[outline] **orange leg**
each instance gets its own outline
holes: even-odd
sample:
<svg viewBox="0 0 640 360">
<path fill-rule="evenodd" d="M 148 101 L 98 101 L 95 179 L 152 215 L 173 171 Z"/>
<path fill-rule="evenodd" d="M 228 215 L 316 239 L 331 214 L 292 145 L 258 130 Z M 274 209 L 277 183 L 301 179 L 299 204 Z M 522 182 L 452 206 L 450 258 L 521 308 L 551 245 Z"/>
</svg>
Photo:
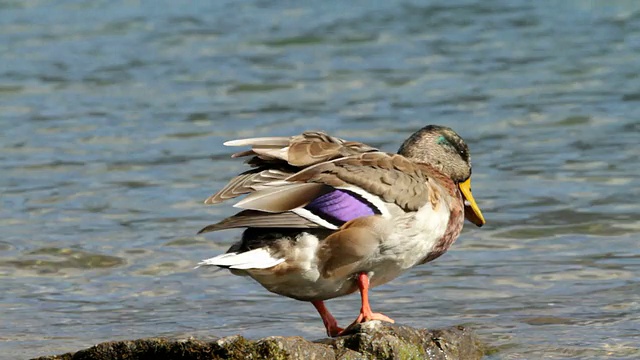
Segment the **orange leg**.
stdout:
<svg viewBox="0 0 640 360">
<path fill-rule="evenodd" d="M 335 337 L 342 333 L 343 329 L 339 327 L 336 320 L 333 316 L 325 306 L 323 301 L 312 301 L 312 303 L 320 315 L 322 319 L 328 335 L 330 337 Z"/>
<path fill-rule="evenodd" d="M 350 327 L 356 324 L 365 322 L 373 320 L 378 320 L 387 322 L 394 323 L 395 321 L 385 315 L 378 313 L 373 313 L 370 306 L 368 297 L 369 283 L 369 279 L 366 273 L 359 273 L 357 279 L 360 292 L 361 293 L 362 305 L 359 316 L 350 326 Z"/>
</svg>

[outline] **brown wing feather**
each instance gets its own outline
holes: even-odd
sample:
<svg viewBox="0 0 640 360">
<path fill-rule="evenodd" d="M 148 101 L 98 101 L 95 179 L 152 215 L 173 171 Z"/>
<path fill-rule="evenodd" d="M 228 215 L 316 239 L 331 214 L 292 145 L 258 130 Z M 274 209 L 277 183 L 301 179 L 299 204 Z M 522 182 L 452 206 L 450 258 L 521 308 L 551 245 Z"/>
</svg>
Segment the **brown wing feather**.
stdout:
<svg viewBox="0 0 640 360">
<path fill-rule="evenodd" d="M 322 227 L 292 212 L 272 213 L 266 213 L 261 211 L 251 210 L 244 210 L 215 224 L 208 225 L 199 231 L 198 234 L 225 229 L 250 227 L 263 228 L 319 228 Z"/>
<path fill-rule="evenodd" d="M 292 182 L 321 183 L 335 187 L 342 187 L 350 185 L 355 185 L 387 202 L 394 203 L 408 211 L 415 211 L 429 201 L 429 186 L 427 185 L 428 177 L 423 173 L 421 165 L 414 163 L 400 155 L 377 152 L 373 153 L 366 153 L 319 164 L 305 169 L 289 177 L 285 181 Z"/>
<path fill-rule="evenodd" d="M 288 138 L 279 137 L 269 138 L 257 138 L 237 140 L 226 142 L 225 145 L 232 146 L 252 146 L 251 150 L 235 153 L 232 157 L 256 156 L 249 160 L 249 163 L 258 166 L 261 164 L 260 160 L 267 163 L 272 163 L 279 160 L 293 166 L 302 167 L 308 166 L 333 159 L 365 152 L 377 151 L 377 149 L 359 142 L 348 141 L 328 135 L 323 132 L 310 131 Z"/>
<path fill-rule="evenodd" d="M 258 210 L 266 212 L 280 212 L 289 211 L 306 205 L 314 199 L 330 190 L 327 186 L 319 183 L 285 183 L 285 186 L 275 186 L 271 188 L 266 188 L 252 193 L 234 205 L 236 207 L 245 209 Z"/>
<path fill-rule="evenodd" d="M 347 141 L 319 132 L 306 132 L 289 138 L 279 137 L 236 140 L 225 143 L 230 146 L 251 146 L 251 150 L 235 153 L 233 157 L 251 156 L 247 163 L 254 168 L 235 177 L 218 192 L 207 199 L 206 204 L 218 203 L 245 194 L 249 194 L 246 198 L 237 203 L 237 207 L 248 209 L 218 223 L 207 226 L 200 233 L 236 227 L 270 227 L 315 228 L 321 227 L 289 211 L 307 204 L 315 198 L 337 186 L 355 185 L 389 202 L 393 202 L 409 210 L 415 210 L 428 200 L 428 191 L 424 189 L 426 178 L 415 164 L 401 156 L 381 153 L 374 148 L 363 143 Z"/>
<path fill-rule="evenodd" d="M 205 200 L 205 204 L 212 204 L 219 203 L 238 196 L 249 193 L 254 191 L 256 186 L 267 183 L 279 180 L 283 180 L 292 174 L 286 170 L 257 168 L 245 172 L 235 177 L 220 190 L 216 193 Z"/>
<path fill-rule="evenodd" d="M 288 156 L 288 160 L 290 164 L 295 166 L 304 167 L 316 164 L 338 158 L 366 152 L 377 151 L 377 149 L 359 142 L 348 141 L 335 137 L 330 136 L 322 132 L 306 132 L 294 138 L 289 147 Z"/>
<path fill-rule="evenodd" d="M 306 167 L 327 161 L 364 152 L 377 151 L 377 149 L 358 142 L 346 141 L 339 138 L 330 136 L 322 132 L 306 132 L 302 134 L 290 137 L 273 137 L 245 139 L 228 141 L 224 145 L 233 146 L 251 146 L 253 149 L 234 153 L 232 157 L 238 157 L 253 156 L 246 162 L 254 168 L 235 177 L 219 191 L 205 200 L 205 204 L 215 204 L 245 194 L 252 193 L 260 186 L 273 181 L 282 180 Z"/>
<path fill-rule="evenodd" d="M 430 196 L 431 188 L 428 183 L 429 179 L 423 171 L 430 170 L 405 158 L 400 155 L 378 152 L 355 155 L 317 164 L 288 177 L 271 188 L 269 182 L 236 204 L 237 207 L 271 212 L 289 211 L 305 205 L 318 196 L 329 191 L 331 187 L 343 187 L 356 186 L 375 196 L 387 202 L 396 204 L 406 211 L 416 211 L 431 200 Z"/>
</svg>

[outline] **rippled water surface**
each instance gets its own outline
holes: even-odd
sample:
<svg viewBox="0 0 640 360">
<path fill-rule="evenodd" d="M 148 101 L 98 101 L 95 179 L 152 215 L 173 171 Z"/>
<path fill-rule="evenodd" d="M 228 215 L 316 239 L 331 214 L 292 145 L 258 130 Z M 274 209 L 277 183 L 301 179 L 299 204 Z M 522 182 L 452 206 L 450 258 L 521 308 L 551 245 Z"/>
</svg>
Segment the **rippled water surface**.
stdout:
<svg viewBox="0 0 640 360">
<path fill-rule="evenodd" d="M 469 225 L 449 254 L 373 291 L 372 306 L 404 324 L 430 328 L 464 324 L 474 328 L 490 347 L 490 359 L 640 358 L 640 179 L 640 3 L 633 1 L 452 1 L 318 2 L 314 5 L 271 1 L 5 1 L 0 4 L 0 358 L 21 358 L 76 350 L 102 341 L 163 335 L 222 336 L 240 333 L 249 337 L 301 334 L 310 339 L 323 337 L 322 323 L 310 304 L 272 295 L 247 279 L 193 267 L 200 259 L 221 253 L 240 236 L 236 230 L 195 237 L 196 230 L 235 212 L 229 205 L 207 207 L 201 202 L 243 167 L 221 143 L 239 137 L 292 134 L 316 128 L 392 151 L 411 133 L 429 122 L 452 126 L 468 141 L 474 157 L 474 193 L 489 223 L 482 230 Z M 350 322 L 360 308 L 357 294 L 327 303 L 342 324 Z"/>
</svg>

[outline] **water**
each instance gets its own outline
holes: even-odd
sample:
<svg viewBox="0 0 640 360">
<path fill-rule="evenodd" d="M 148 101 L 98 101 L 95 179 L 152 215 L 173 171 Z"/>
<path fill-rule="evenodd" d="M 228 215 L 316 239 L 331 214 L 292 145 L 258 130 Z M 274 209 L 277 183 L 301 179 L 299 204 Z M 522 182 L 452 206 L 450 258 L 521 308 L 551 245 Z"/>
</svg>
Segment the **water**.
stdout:
<svg viewBox="0 0 640 360">
<path fill-rule="evenodd" d="M 372 292 L 372 307 L 407 325 L 432 328 L 463 324 L 473 327 L 492 348 L 488 359 L 640 358 L 640 326 L 640 204 L 640 135 L 640 4 L 634 1 L 515 1 L 354 2 L 348 6 L 335 0 L 305 6 L 294 2 L 54 1 L 0 1 L 0 357 L 11 359 L 73 351 L 102 341 L 166 335 L 223 336 L 239 333 L 249 337 L 301 334 L 310 339 L 323 337 L 322 323 L 310 304 L 272 295 L 247 279 L 192 268 L 200 260 L 220 253 L 238 238 L 239 230 L 195 236 L 197 230 L 234 212 L 230 205 L 207 207 L 201 202 L 242 168 L 221 142 L 240 137 L 295 134 L 307 129 L 318 129 L 393 151 L 411 133 L 429 122 L 452 126 L 467 140 L 473 153 L 475 195 L 489 223 L 480 230 L 469 224 L 449 254 Z M 360 300 L 354 295 L 327 303 L 343 325 L 357 315 Z"/>
</svg>

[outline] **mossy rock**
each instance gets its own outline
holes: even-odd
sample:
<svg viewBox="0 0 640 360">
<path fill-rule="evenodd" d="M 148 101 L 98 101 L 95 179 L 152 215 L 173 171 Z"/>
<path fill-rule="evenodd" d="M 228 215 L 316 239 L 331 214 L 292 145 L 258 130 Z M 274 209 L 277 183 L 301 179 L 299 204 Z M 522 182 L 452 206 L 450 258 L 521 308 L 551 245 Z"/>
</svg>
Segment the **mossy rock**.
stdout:
<svg viewBox="0 0 640 360">
<path fill-rule="evenodd" d="M 206 360 L 223 359 L 227 360 L 244 359 L 304 360 L 391 359 L 462 359 L 469 360 L 480 359 L 483 354 L 483 346 L 472 331 L 463 327 L 455 327 L 432 331 L 371 321 L 354 327 L 348 335 L 342 337 L 309 341 L 299 337 L 284 337 L 274 336 L 256 340 L 248 340 L 241 336 L 234 336 L 212 340 L 151 338 L 146 339 L 106 342 L 74 353 L 41 357 L 36 360 L 113 360 L 117 359 L 136 360 Z"/>
</svg>

